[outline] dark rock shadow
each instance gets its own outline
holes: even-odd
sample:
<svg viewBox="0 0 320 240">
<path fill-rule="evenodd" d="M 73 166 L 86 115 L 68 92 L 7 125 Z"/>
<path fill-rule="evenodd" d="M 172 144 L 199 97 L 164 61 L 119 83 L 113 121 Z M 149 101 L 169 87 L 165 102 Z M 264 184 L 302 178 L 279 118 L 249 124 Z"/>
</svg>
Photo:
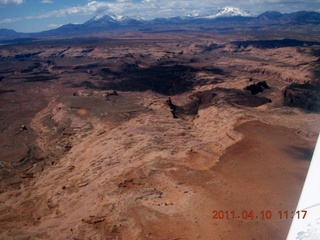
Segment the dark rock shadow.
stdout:
<svg viewBox="0 0 320 240">
<path fill-rule="evenodd" d="M 318 70 L 319 69 L 315 69 L 313 72 L 313 74 L 314 78 L 318 80 L 319 82 L 320 80 L 320 69 Z M 320 57 L 319 59 L 319 65 L 320 63 Z"/>
<path fill-rule="evenodd" d="M 200 100 L 198 98 L 191 96 L 189 98 L 189 103 L 180 106 L 173 103 L 170 97 L 169 98 L 166 102 L 169 107 L 172 114 L 173 118 L 177 118 L 186 119 L 187 116 L 191 116 L 195 117 L 198 113 L 199 108 L 200 104 Z"/>
<path fill-rule="evenodd" d="M 194 85 L 194 81 L 193 80 L 198 69 L 186 66 L 178 65 L 173 66 L 155 66 L 148 68 L 139 68 L 132 66 L 128 66 L 124 68 L 120 74 L 120 78 L 123 79 L 118 82 L 113 82 L 109 83 L 106 87 L 107 89 L 111 89 L 123 91 L 142 91 L 151 90 L 158 93 L 165 95 L 174 95 L 183 93 L 192 89 Z"/>
<path fill-rule="evenodd" d="M 288 154 L 292 156 L 293 159 L 305 161 L 311 161 L 313 155 L 314 149 L 303 147 L 292 146 L 284 150 L 288 153 Z"/>
<path fill-rule="evenodd" d="M 284 105 L 287 106 L 291 107 L 295 107 L 306 110 L 312 112 L 320 113 L 320 84 L 318 83 L 315 84 L 307 83 L 302 84 L 294 83 L 288 86 L 287 86 L 283 93 L 284 100 Z"/>
<path fill-rule="evenodd" d="M 59 79 L 59 77 L 54 75 L 36 75 L 34 76 L 29 76 L 25 78 L 27 79 L 23 82 L 43 82 Z"/>
<path fill-rule="evenodd" d="M 102 89 L 102 88 L 94 84 L 93 82 L 87 80 L 85 81 L 80 82 L 82 83 L 77 84 L 71 83 L 73 82 L 67 82 L 63 84 L 68 85 L 72 85 L 70 86 L 75 87 L 79 88 L 84 87 L 86 89 Z"/>
<path fill-rule="evenodd" d="M 154 66 L 147 68 L 140 68 L 135 65 L 125 65 L 119 72 L 115 72 L 108 69 L 102 69 L 106 77 L 111 77 L 102 82 L 100 81 L 93 83 L 93 81 L 85 81 L 79 84 L 72 84 L 72 87 L 84 87 L 103 90 L 130 91 L 138 91 L 140 92 L 150 90 L 160 94 L 170 96 L 184 93 L 193 89 L 196 84 L 195 79 L 196 73 L 203 70 L 183 65 L 163 66 Z"/>
<path fill-rule="evenodd" d="M 0 94 L 9 93 L 15 92 L 15 90 L 0 90 Z"/>
<path fill-rule="evenodd" d="M 195 97 L 199 99 L 199 103 L 202 109 L 213 104 L 215 104 L 222 101 L 232 105 L 238 105 L 248 107 L 257 107 L 271 102 L 271 100 L 267 98 L 255 95 L 253 95 L 250 93 L 246 91 L 235 89 L 219 88 L 215 88 L 207 91 L 199 92 L 195 93 L 194 96 Z"/>
<path fill-rule="evenodd" d="M 239 48 L 243 47 L 244 48 L 251 46 L 262 49 L 280 48 L 285 47 L 300 47 L 307 46 L 320 45 L 320 42 L 303 41 L 294 39 L 284 39 L 280 40 L 258 40 L 244 41 L 240 41 L 230 42 Z"/>
<path fill-rule="evenodd" d="M 271 100 L 267 98 L 259 96 L 253 95 L 245 91 L 236 89 L 214 88 L 210 90 L 196 92 L 189 96 L 189 102 L 184 105 L 178 105 L 169 98 L 167 103 L 170 108 L 174 118 L 181 118 L 183 119 L 187 116 L 197 116 L 199 109 L 204 109 L 213 105 L 225 107 L 225 103 L 230 105 L 250 107 L 257 107 L 265 104 L 271 102 Z"/>
</svg>

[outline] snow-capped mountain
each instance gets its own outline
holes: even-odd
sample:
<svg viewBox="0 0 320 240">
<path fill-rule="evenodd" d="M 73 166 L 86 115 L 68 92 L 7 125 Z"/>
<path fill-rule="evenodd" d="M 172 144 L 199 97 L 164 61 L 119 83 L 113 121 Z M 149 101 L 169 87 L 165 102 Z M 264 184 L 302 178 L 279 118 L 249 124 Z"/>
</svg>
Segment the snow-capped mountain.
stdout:
<svg viewBox="0 0 320 240">
<path fill-rule="evenodd" d="M 236 16 L 249 17 L 253 16 L 249 11 L 240 9 L 240 8 L 229 6 L 227 6 L 218 10 L 203 10 L 205 9 L 199 10 L 194 10 L 187 15 L 187 17 L 194 18 L 203 18 L 212 19 L 222 17 L 234 17 Z"/>
<path fill-rule="evenodd" d="M 85 24 L 98 23 L 96 22 L 105 23 L 118 23 L 132 21 L 144 21 L 144 18 L 140 16 L 136 16 L 132 17 L 120 15 L 116 13 L 109 13 L 111 14 L 103 15 L 99 15 L 92 18 L 85 23 Z"/>
<path fill-rule="evenodd" d="M 240 9 L 240 8 L 228 6 L 227 6 L 216 12 L 206 16 L 202 16 L 205 18 L 210 18 L 227 17 L 232 17 L 236 16 L 249 17 L 253 15 L 249 12 L 250 11 Z"/>
<path fill-rule="evenodd" d="M 241 16 L 245 17 L 252 16 L 251 12 L 235 7 L 227 6 L 217 11 L 195 10 L 186 16 L 181 16 L 173 18 L 169 18 L 171 19 L 180 18 L 180 19 L 184 19 L 189 18 L 189 19 L 196 18 L 204 18 L 211 19 L 221 17 L 226 17 Z M 84 24 L 99 23 L 119 23 L 123 22 L 136 21 L 140 22 L 142 21 L 146 21 L 145 17 L 139 16 L 126 16 L 120 15 L 116 13 L 109 13 L 111 14 L 103 15 L 99 15 L 92 18 Z"/>
<path fill-rule="evenodd" d="M 83 24 L 82 25 L 86 28 L 115 28 L 127 26 L 140 26 L 144 22 L 143 18 L 139 17 L 132 17 L 120 15 L 115 13 L 110 13 L 112 14 L 96 16 L 92 18 Z"/>
<path fill-rule="evenodd" d="M 116 23 L 122 20 L 123 20 L 124 17 L 120 15 L 116 14 L 111 14 L 107 15 L 99 15 L 92 18 L 83 24 L 89 25 L 99 23 Z"/>
<path fill-rule="evenodd" d="M 115 13 L 110 13 L 112 14 L 104 15 L 98 15 L 89 20 L 90 22 L 90 20 L 95 21 L 97 21 L 105 19 L 117 21 L 121 21 L 125 18 L 127 18 L 123 16 Z"/>
</svg>

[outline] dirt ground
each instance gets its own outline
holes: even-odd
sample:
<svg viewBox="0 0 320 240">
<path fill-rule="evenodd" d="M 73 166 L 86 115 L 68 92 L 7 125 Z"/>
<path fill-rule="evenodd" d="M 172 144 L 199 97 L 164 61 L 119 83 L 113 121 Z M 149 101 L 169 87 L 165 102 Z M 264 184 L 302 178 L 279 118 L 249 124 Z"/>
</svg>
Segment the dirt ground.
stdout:
<svg viewBox="0 0 320 240">
<path fill-rule="evenodd" d="M 80 44 L 68 47 L 63 44 L 15 46 L 0 49 L 1 60 L 0 65 L 1 140 L 0 239 L 211 239 L 285 239 L 291 223 L 291 214 L 286 218 L 283 213 L 295 210 L 320 128 L 319 112 L 284 105 L 284 89 L 293 82 L 302 83 L 317 80 L 317 57 L 314 53 L 318 46 L 290 47 L 263 49 L 252 46 L 245 48 L 233 45 L 231 36 L 195 36 L 191 34 L 174 38 L 163 35 L 161 40 L 139 39 Z M 271 87 L 254 95 L 244 89 L 247 85 L 264 81 Z M 219 48 L 212 48 L 212 43 L 218 44 Z"/>
</svg>

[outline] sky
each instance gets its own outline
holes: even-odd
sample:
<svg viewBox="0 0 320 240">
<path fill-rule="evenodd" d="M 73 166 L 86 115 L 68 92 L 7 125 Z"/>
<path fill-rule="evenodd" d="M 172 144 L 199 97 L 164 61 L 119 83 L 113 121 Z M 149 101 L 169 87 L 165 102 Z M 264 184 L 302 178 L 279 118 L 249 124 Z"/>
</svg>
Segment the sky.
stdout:
<svg viewBox="0 0 320 240">
<path fill-rule="evenodd" d="M 113 13 L 128 16 L 138 16 L 147 19 L 153 19 L 157 17 L 165 17 L 184 16 L 201 11 L 207 11 L 209 10 L 216 11 L 226 6 L 236 7 L 250 11 L 253 15 L 257 15 L 265 11 L 277 11 L 285 13 L 300 11 L 315 11 L 320 12 L 320 0 L 197 0 L 134 0 L 109 0 L 105 1 L 81 0 L 64 0 L 60 1 L 56 0 L 0 0 L 0 28 L 12 29 L 18 32 L 37 32 L 52 29 L 68 23 L 78 24 L 86 22 L 93 17 Z"/>
</svg>

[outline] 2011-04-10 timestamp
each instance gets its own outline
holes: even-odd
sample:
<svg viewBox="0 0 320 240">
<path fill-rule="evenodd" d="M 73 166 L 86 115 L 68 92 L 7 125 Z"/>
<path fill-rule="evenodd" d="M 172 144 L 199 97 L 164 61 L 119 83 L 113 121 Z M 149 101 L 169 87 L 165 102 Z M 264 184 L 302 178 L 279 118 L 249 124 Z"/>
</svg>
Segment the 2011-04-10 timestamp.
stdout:
<svg viewBox="0 0 320 240">
<path fill-rule="evenodd" d="M 286 210 L 280 210 L 276 212 L 269 210 L 254 211 L 252 210 L 243 210 L 239 212 L 238 212 L 234 210 L 214 210 L 213 213 L 213 219 L 242 219 L 246 220 L 255 219 L 262 219 L 266 220 L 277 219 L 283 220 L 289 219 L 293 219 L 296 215 L 297 219 L 304 219 L 307 215 L 307 210 L 290 211 Z"/>
</svg>

